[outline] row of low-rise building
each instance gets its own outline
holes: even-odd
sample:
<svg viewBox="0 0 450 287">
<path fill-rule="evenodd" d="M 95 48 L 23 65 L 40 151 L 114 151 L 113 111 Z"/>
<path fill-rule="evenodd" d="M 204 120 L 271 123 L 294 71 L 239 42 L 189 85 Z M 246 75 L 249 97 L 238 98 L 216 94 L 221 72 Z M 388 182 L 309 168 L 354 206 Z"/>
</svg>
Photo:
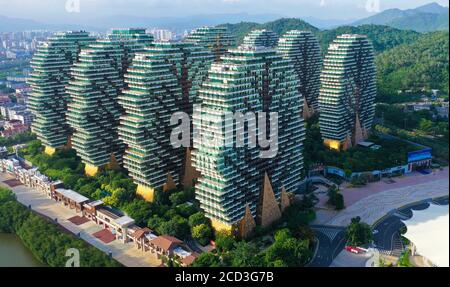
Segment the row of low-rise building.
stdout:
<svg viewBox="0 0 450 287">
<path fill-rule="evenodd" d="M 99 200 L 92 200 L 72 190 L 64 188 L 64 184 L 60 181 L 54 181 L 39 172 L 38 168 L 29 168 L 22 165 L 20 161 L 14 158 L 8 159 L 0 159 L 0 172 L 9 174 L 22 184 L 44 194 L 49 198 L 56 201 L 73 210 L 82 217 L 86 218 L 112 233 L 117 240 L 125 244 L 131 242 L 140 250 L 154 254 L 159 258 L 165 256 L 172 259 L 181 266 L 188 266 L 198 257 L 197 253 L 193 252 L 180 240 L 174 237 L 166 235 L 159 236 L 147 227 L 142 228 L 135 224 L 133 219 L 119 211 L 105 205 L 103 201 Z"/>
<path fill-rule="evenodd" d="M 5 120 L 10 121 L 20 121 L 23 125 L 30 126 L 33 121 L 34 117 L 32 113 L 28 111 L 25 105 L 9 103 L 7 103 L 0 106 L 0 113 Z"/>
</svg>

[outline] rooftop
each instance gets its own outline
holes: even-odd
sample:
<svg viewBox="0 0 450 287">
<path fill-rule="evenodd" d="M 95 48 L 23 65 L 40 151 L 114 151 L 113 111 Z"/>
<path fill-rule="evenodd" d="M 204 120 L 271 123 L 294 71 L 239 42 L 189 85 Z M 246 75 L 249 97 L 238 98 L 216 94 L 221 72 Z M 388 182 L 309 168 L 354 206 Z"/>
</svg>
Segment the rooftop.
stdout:
<svg viewBox="0 0 450 287">
<path fill-rule="evenodd" d="M 178 245 L 182 243 L 182 241 L 174 237 L 166 235 L 161 236 L 157 237 L 150 241 L 150 243 L 159 247 L 167 251 L 177 247 Z"/>
<path fill-rule="evenodd" d="M 60 188 L 62 189 L 56 189 L 56 192 L 71 200 L 75 201 L 77 203 L 83 203 L 90 200 L 89 199 L 89 198 L 83 196 L 72 190 L 64 189 Z"/>
</svg>

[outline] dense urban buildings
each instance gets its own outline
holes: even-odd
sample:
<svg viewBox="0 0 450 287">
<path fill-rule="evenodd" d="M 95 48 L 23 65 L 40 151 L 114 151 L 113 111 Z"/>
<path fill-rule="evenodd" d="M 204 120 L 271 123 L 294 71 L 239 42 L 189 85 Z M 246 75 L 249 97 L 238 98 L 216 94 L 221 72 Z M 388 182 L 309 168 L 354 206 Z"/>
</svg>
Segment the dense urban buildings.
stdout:
<svg viewBox="0 0 450 287">
<path fill-rule="evenodd" d="M 330 46 L 324 61 L 324 67 L 321 76 L 321 86 L 319 98 L 320 114 L 320 125 L 324 144 L 334 150 L 346 149 L 357 144 L 366 138 L 373 122 L 375 108 L 374 103 L 376 95 L 376 85 L 373 47 L 365 35 L 350 35 L 346 34 L 337 37 Z"/>
<path fill-rule="evenodd" d="M 261 30 L 254 30 L 247 35 L 243 40 L 243 44 L 247 46 L 260 47 L 258 46 L 264 47 L 275 48 L 277 45 L 279 38 L 278 40 L 278 35 L 273 32 L 273 31 L 263 29 Z"/>
<path fill-rule="evenodd" d="M 322 67 L 322 57 L 319 42 L 312 32 L 306 31 L 293 30 L 286 33 L 278 42 L 278 49 L 284 56 L 286 58 L 291 60 L 294 66 L 300 81 L 299 91 L 304 98 L 303 115 L 304 118 L 308 118 L 311 114 L 311 112 L 318 111 L 319 105 L 318 100 L 320 85 L 320 75 Z"/>
<path fill-rule="evenodd" d="M 194 43 L 205 47 L 213 51 L 214 54 L 217 61 L 219 61 L 222 55 L 224 55 L 228 49 L 232 48 L 236 43 L 235 37 L 227 32 L 227 28 L 223 27 L 202 27 L 190 32 L 192 33 L 185 38 L 186 42 Z"/>
<path fill-rule="evenodd" d="M 98 171 L 106 166 L 110 168 L 116 168 L 121 165 L 125 146 L 118 136 L 119 117 L 123 114 L 123 109 L 118 102 L 118 98 L 125 87 L 124 75 L 136 52 L 143 51 L 146 46 L 150 45 L 153 39 L 150 35 L 146 34 L 144 29 L 115 29 L 108 35 L 108 39 L 99 40 L 81 51 L 79 55 L 79 61 L 75 63 L 72 69 L 72 79 L 67 86 L 67 92 L 70 96 L 67 114 L 67 122 L 73 130 L 72 145 L 85 164 L 86 174 L 95 175 Z"/>
<path fill-rule="evenodd" d="M 60 148 L 68 144 L 71 132 L 66 120 L 67 103 L 70 98 L 66 92 L 65 87 L 68 83 L 70 78 L 70 70 L 74 62 L 76 62 L 80 49 L 85 47 L 94 41 L 87 32 L 65 32 L 63 33 L 57 33 L 41 46 L 38 49 L 31 62 L 31 66 L 33 70 L 30 76 L 29 83 L 32 89 L 30 96 L 28 105 L 30 110 L 35 116 L 35 120 L 32 127 L 33 130 L 46 148 L 46 153 L 50 154 L 54 153 L 57 148 Z"/>
<path fill-rule="evenodd" d="M 213 53 L 202 46 L 190 43 L 174 42 L 155 42 L 143 52 L 137 54 L 126 76 L 126 81 L 130 88 L 120 96 L 120 104 L 125 108 L 125 115 L 121 118 L 120 137 L 127 145 L 124 161 L 124 165 L 128 170 L 130 175 L 138 186 L 138 192 L 147 200 L 152 201 L 155 190 L 164 189 L 169 189 L 184 180 L 184 185 L 192 186 L 192 179 L 187 179 L 183 168 L 187 164 L 183 161 L 189 157 L 189 149 L 186 155 L 186 147 L 174 148 L 171 143 L 171 133 L 175 126 L 170 123 L 171 117 L 179 111 L 191 115 L 193 106 L 198 100 L 197 96 L 199 88 L 206 76 L 210 65 L 214 59 Z"/>
<path fill-rule="evenodd" d="M 265 177 L 269 178 L 273 188 L 272 196 L 279 198 L 283 188 L 289 192 L 295 191 L 301 178 L 301 170 L 303 166 L 302 143 L 304 136 L 304 127 L 300 113 L 303 102 L 298 90 L 299 80 L 289 60 L 283 58 L 274 48 L 244 45 L 230 50 L 220 63 L 214 63 L 209 70 L 208 78 L 200 89 L 201 109 L 194 112 L 194 125 L 200 135 L 194 139 L 193 163 L 201 175 L 195 188 L 197 198 L 207 217 L 211 219 L 216 230 L 230 230 L 240 222 L 249 208 L 253 217 L 257 217 L 262 191 L 272 190 L 264 182 Z M 233 124 L 224 120 L 228 112 L 245 114 L 249 112 L 278 112 L 278 151 L 275 157 L 261 158 L 260 148 L 251 146 L 237 147 L 238 133 L 248 145 L 251 131 L 257 134 L 264 132 L 255 121 L 247 120 L 247 129 L 235 129 L 235 135 L 226 132 L 225 126 Z M 212 143 L 204 140 L 212 136 L 218 141 Z M 229 140 L 233 145 L 225 144 Z"/>
</svg>

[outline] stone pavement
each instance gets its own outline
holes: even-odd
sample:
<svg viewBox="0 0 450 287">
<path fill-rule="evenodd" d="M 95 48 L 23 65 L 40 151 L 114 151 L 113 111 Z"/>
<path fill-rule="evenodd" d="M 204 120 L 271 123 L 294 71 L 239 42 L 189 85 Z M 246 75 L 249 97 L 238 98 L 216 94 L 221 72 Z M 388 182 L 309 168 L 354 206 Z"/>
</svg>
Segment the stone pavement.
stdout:
<svg viewBox="0 0 450 287">
<path fill-rule="evenodd" d="M 408 204 L 431 198 L 449 195 L 449 185 L 448 178 L 424 183 L 388 190 L 372 195 L 360 200 L 330 219 L 326 224 L 336 226 L 347 226 L 353 217 L 360 216 L 363 221 L 371 225 L 394 209 L 401 207 Z"/>
<path fill-rule="evenodd" d="M 42 193 L 38 191 L 22 185 L 14 187 L 10 187 L 2 182 L 13 177 L 0 172 L 0 186 L 10 189 L 15 193 L 18 201 L 28 207 L 30 204 L 33 211 L 52 219 L 57 218 L 60 225 L 74 234 L 79 235 L 81 239 L 108 254 L 112 253 L 112 257 L 127 267 L 155 267 L 160 265 L 161 261 L 157 258 L 155 254 L 137 249 L 134 243 L 130 243 L 124 244 L 116 240 L 108 244 L 105 244 L 91 234 L 103 229 L 91 221 L 78 226 L 69 221 L 68 219 L 78 215 L 75 211 L 70 209 L 55 201 L 48 198 Z"/>
</svg>

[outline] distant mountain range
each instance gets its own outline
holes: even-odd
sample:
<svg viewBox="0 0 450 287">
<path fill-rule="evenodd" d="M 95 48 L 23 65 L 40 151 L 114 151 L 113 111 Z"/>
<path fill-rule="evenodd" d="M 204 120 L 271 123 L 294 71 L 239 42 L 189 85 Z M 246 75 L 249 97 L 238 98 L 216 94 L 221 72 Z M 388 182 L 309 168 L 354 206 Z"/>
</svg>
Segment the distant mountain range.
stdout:
<svg viewBox="0 0 450 287">
<path fill-rule="evenodd" d="M 385 25 L 400 29 L 408 29 L 420 32 L 425 32 L 441 30 L 449 30 L 449 9 L 440 5 L 437 3 L 432 3 L 413 9 L 404 10 L 396 9 L 389 9 L 370 17 L 352 23 L 354 26 L 368 24 Z"/>
<path fill-rule="evenodd" d="M 262 14 L 254 15 L 246 13 L 237 13 L 235 14 L 224 14 L 196 15 L 184 17 L 159 17 L 155 18 L 145 17 L 139 17 L 127 15 L 117 15 L 92 19 L 88 21 L 79 19 L 71 19 L 69 24 L 48 24 L 32 20 L 6 17 L 0 15 L 0 32 L 11 31 L 38 30 L 65 30 L 82 29 L 92 31 L 105 31 L 111 28 L 136 27 L 170 29 L 179 32 L 192 29 L 203 26 L 213 26 L 225 23 L 237 23 L 242 21 L 246 21 L 259 23 L 263 23 L 281 18 L 281 15 L 271 14 Z M 80 23 L 89 23 L 89 26 L 85 24 Z"/>
<path fill-rule="evenodd" d="M 185 30 L 190 30 L 204 25 L 212 26 L 226 23 L 231 24 L 235 24 L 243 22 L 255 26 L 282 18 L 282 15 L 272 14 L 261 14 L 235 13 L 233 14 L 221 14 L 197 15 L 182 17 L 139 17 L 127 15 L 118 15 L 106 17 L 99 17 L 91 20 L 74 18 L 66 19 L 66 23 L 58 24 L 48 24 L 43 22 L 26 19 L 12 18 L 0 15 L 0 32 L 13 31 L 38 30 L 49 30 L 53 31 L 70 30 L 77 30 L 82 29 L 90 31 L 104 32 L 112 27 L 137 27 L 170 29 L 177 32 L 182 32 Z M 350 20 L 328 19 L 320 19 L 312 17 L 299 17 L 304 21 L 320 29 L 330 29 L 345 25 L 350 26 L 356 26 L 368 24 L 384 25 L 400 29 L 424 32 L 439 30 L 448 30 L 449 24 L 449 9 L 436 3 L 432 3 L 413 9 L 406 10 L 394 9 L 389 9 L 370 17 L 358 21 Z"/>
</svg>

